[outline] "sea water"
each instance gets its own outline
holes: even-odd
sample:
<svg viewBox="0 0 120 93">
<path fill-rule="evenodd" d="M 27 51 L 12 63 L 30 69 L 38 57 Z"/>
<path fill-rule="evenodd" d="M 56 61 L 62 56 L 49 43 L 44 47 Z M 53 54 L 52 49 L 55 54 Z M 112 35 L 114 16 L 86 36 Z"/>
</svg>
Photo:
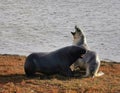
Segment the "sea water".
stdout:
<svg viewBox="0 0 120 93">
<path fill-rule="evenodd" d="M 73 38 L 70 32 L 75 30 L 74 27 L 76 25 L 81 28 L 84 32 L 86 36 L 88 44 L 91 49 L 91 50 L 96 51 L 99 55 L 101 60 L 106 60 L 120 62 L 120 0 L 0 0 L 0 54 L 12 54 L 27 55 L 33 52 L 47 52 L 55 50 L 65 46 L 72 45 Z"/>
</svg>

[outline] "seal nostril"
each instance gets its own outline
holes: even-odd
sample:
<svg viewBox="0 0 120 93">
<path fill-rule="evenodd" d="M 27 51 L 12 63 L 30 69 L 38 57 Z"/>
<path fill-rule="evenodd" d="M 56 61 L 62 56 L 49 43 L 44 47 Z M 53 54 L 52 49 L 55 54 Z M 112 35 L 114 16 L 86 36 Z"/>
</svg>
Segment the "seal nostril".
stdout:
<svg viewBox="0 0 120 93">
<path fill-rule="evenodd" d="M 86 50 L 82 50 L 82 53 L 85 54 L 86 52 Z"/>
<path fill-rule="evenodd" d="M 85 52 L 85 50 L 83 50 L 83 55 Z"/>
</svg>

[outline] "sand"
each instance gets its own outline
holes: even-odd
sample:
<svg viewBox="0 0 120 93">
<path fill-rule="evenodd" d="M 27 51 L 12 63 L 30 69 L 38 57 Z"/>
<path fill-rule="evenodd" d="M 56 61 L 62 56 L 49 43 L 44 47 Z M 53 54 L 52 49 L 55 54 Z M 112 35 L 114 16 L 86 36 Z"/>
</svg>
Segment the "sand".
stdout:
<svg viewBox="0 0 120 93">
<path fill-rule="evenodd" d="M 26 58 L 25 56 L 13 55 L 0 55 L 0 93 L 120 93 L 120 63 L 110 62 L 103 62 L 102 60 L 101 64 L 100 71 L 102 71 L 106 74 L 102 76 L 94 78 L 88 77 L 90 78 L 79 78 L 81 77 L 67 78 L 62 76 L 56 75 L 40 78 L 42 77 L 28 78 L 26 77 L 24 73 L 24 63 Z"/>
</svg>

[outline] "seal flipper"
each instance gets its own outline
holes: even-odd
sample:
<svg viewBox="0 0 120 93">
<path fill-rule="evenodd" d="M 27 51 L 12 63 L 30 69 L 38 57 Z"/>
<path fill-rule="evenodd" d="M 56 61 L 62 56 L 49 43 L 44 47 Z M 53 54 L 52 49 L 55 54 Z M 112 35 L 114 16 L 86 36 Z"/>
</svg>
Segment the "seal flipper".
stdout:
<svg viewBox="0 0 120 93">
<path fill-rule="evenodd" d="M 74 76 L 72 72 L 72 71 L 69 66 L 67 67 L 62 68 L 61 72 L 60 70 L 60 74 L 61 74 L 68 77 L 73 77 Z"/>
</svg>

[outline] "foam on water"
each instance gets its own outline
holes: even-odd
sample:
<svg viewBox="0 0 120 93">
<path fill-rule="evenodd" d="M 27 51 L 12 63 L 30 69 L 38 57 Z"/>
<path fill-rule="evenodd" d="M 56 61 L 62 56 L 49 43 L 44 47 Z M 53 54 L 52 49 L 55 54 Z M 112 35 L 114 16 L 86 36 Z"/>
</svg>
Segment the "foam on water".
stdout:
<svg viewBox="0 0 120 93">
<path fill-rule="evenodd" d="M 85 33 L 87 37 L 87 40 L 88 44 L 92 50 L 97 51 L 97 52 L 102 60 L 108 60 L 120 62 L 120 8 L 120 0 L 67 0 L 0 0 L 0 54 L 16 54 L 27 55 L 31 53 L 31 52 L 44 51 L 51 51 L 72 44 L 72 36 L 69 32 L 74 31 L 74 26 L 77 25 L 81 27 Z"/>
</svg>

